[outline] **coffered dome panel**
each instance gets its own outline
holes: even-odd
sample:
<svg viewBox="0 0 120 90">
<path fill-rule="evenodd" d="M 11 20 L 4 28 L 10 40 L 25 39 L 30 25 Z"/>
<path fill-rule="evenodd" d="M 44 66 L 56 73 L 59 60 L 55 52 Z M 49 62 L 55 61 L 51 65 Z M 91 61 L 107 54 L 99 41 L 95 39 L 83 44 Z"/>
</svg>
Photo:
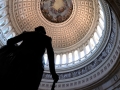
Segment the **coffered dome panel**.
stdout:
<svg viewBox="0 0 120 90">
<path fill-rule="evenodd" d="M 90 38 L 91 34 L 93 34 L 95 26 L 94 23 L 97 22 L 98 18 L 97 14 L 94 13 L 98 13 L 98 8 L 97 1 L 89 0 L 60 0 L 62 1 L 56 0 L 13 0 L 13 3 L 11 4 L 12 10 L 12 12 L 14 16 L 14 21 L 17 25 L 21 31 L 21 32 L 25 30 L 26 31 L 30 31 L 34 30 L 34 28 L 41 25 L 45 27 L 47 34 L 48 35 L 52 37 L 52 41 L 54 49 L 59 49 L 68 47 L 73 46 L 77 43 L 83 41 L 82 43 L 85 43 L 85 37 L 87 34 L 88 39 Z M 60 19 L 56 21 L 52 19 L 48 19 L 49 15 L 53 17 L 56 17 L 62 15 L 61 19 Z M 51 5 L 53 6 L 45 8 L 47 7 L 43 6 L 48 4 L 53 4 Z M 56 12 L 52 12 L 50 8 L 54 9 Z M 58 12 L 58 11 L 62 9 L 64 9 L 63 12 Z M 66 19 L 63 19 L 64 15 L 65 16 L 67 15 Z M 68 8 L 71 11 L 69 12 L 68 13 Z M 69 6 L 64 6 L 67 4 Z M 50 13 L 46 15 L 45 17 L 46 13 Z M 48 12 L 45 12 L 46 9 Z"/>
</svg>

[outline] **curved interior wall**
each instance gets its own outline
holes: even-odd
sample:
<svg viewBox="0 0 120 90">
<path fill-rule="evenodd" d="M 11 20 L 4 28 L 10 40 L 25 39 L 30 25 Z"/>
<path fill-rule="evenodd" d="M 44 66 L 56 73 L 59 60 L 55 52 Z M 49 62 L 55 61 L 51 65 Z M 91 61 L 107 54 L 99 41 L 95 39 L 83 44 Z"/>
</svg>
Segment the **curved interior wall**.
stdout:
<svg viewBox="0 0 120 90">
<path fill-rule="evenodd" d="M 99 83 L 103 80 L 109 76 L 106 75 L 108 75 L 115 65 L 117 61 L 119 54 L 120 40 L 119 40 L 120 38 L 118 34 L 120 33 L 118 29 L 118 26 L 116 18 L 113 12 L 110 11 L 111 15 L 111 23 L 110 21 L 111 25 L 110 25 L 111 27 L 110 36 L 108 41 L 106 45 L 102 51 L 100 55 L 99 53 L 98 57 L 95 57 L 91 63 L 87 64 L 86 65 L 86 66 L 73 71 L 66 73 L 68 72 L 59 73 L 58 71 L 60 78 L 60 79 L 56 86 L 56 90 L 68 90 L 66 89 L 72 90 L 77 89 L 79 90 L 81 87 L 81 90 L 84 90 L 86 86 L 90 85 L 89 86 L 89 88 L 93 86 L 94 84 L 94 86 Z M 47 89 L 51 87 L 52 83 L 50 82 L 52 82 L 51 75 L 50 77 L 49 73 L 45 73 L 43 76 L 43 82 L 42 80 L 40 87 L 38 88 L 43 89 Z M 94 64 L 97 63 L 96 65 Z M 92 70 L 89 70 L 90 69 Z M 70 78 L 71 77 L 73 78 Z"/>
<path fill-rule="evenodd" d="M 113 71 L 110 75 L 109 73 L 109 77 L 105 78 L 108 80 L 103 80 L 102 83 L 101 83 L 94 87 L 95 88 L 91 90 L 120 90 L 120 67 L 119 69 L 120 65 L 120 53 L 118 59 L 117 57 L 117 62 L 115 66 L 117 66 L 113 69 L 111 70 Z M 118 30 L 119 31 L 120 31 L 120 7 L 119 9 L 120 5 L 120 1 L 118 0 L 106 0 L 110 6 L 110 7 L 113 11 L 111 12 L 115 13 L 115 17 L 117 18 Z M 120 50 L 120 45 L 118 45 L 117 48 L 119 52 Z M 120 44 L 120 41 L 118 41 L 119 43 Z M 119 36 L 120 33 L 118 34 Z"/>
</svg>

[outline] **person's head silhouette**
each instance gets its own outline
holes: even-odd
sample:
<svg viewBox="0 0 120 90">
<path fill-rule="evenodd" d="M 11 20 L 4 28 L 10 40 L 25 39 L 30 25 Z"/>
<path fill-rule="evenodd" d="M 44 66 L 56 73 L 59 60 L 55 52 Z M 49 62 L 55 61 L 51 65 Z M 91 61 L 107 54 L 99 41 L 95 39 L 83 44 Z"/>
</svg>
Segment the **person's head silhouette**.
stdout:
<svg viewBox="0 0 120 90">
<path fill-rule="evenodd" d="M 45 28 L 43 26 L 39 26 L 35 28 L 36 33 L 37 32 L 40 32 L 44 34 L 46 34 Z"/>
</svg>

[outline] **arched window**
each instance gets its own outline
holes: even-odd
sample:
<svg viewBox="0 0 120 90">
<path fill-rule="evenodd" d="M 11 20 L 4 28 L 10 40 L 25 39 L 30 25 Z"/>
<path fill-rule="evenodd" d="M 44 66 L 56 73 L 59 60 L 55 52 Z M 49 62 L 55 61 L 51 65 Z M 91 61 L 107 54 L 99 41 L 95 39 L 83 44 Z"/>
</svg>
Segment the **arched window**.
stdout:
<svg viewBox="0 0 120 90">
<path fill-rule="evenodd" d="M 0 9 L 4 8 L 5 7 L 5 3 L 1 2 L 0 5 Z"/>
<path fill-rule="evenodd" d="M 82 61 L 85 57 L 84 58 L 85 55 L 84 50 L 80 52 L 81 58 Z"/>
<path fill-rule="evenodd" d="M 46 61 L 44 61 L 46 65 L 48 62 L 48 58 L 47 54 L 44 54 L 44 59 Z"/>
<path fill-rule="evenodd" d="M 73 62 L 72 61 L 72 53 L 69 53 L 68 60 L 69 63 Z"/>
<path fill-rule="evenodd" d="M 98 43 L 99 42 L 99 38 L 96 32 L 95 31 L 94 36 L 95 42 Z"/>
<path fill-rule="evenodd" d="M 74 58 L 76 59 L 74 59 L 75 61 L 79 59 L 78 52 L 79 51 L 75 50 L 74 54 Z"/>
<path fill-rule="evenodd" d="M 100 9 L 100 14 L 104 19 L 104 15 L 102 9 Z"/>
<path fill-rule="evenodd" d="M 90 51 L 89 45 L 88 45 L 84 48 L 86 49 L 86 53 L 87 55 Z"/>
<path fill-rule="evenodd" d="M 3 34 L 5 34 L 9 31 L 9 27 L 5 28 L 3 31 L 2 29 Z"/>
<path fill-rule="evenodd" d="M 60 64 L 60 55 L 57 55 L 56 58 L 56 62 L 54 63 L 59 64 Z"/>
<path fill-rule="evenodd" d="M 10 26 L 9 25 L 8 29 L 3 33 L 6 34 L 12 30 L 12 27 Z"/>
<path fill-rule="evenodd" d="M 99 25 L 97 27 L 97 31 L 99 34 L 101 38 L 102 35 L 102 31 Z"/>
<path fill-rule="evenodd" d="M 13 36 L 14 35 L 10 34 L 11 35 L 6 38 L 9 39 L 13 37 Z"/>
<path fill-rule="evenodd" d="M 4 17 L 7 13 L 5 12 L 7 11 L 1 11 L 0 14 L 0 18 Z"/>
<path fill-rule="evenodd" d="M 15 32 L 12 32 L 7 38 L 7 40 L 15 36 Z M 19 42 L 18 45 L 22 43 L 20 42 Z"/>
<path fill-rule="evenodd" d="M 3 21 L 4 20 L 0 21 L 0 27 L 4 26 L 5 24 L 5 20 Z"/>
<path fill-rule="evenodd" d="M 16 35 L 14 31 L 12 34 L 13 37 Z"/>
<path fill-rule="evenodd" d="M 66 62 L 66 54 L 64 54 L 62 58 L 62 64 L 65 64 Z"/>
<path fill-rule="evenodd" d="M 93 49 L 95 45 L 95 44 L 92 38 L 90 40 L 91 48 Z"/>
<path fill-rule="evenodd" d="M 102 19 L 100 18 L 99 17 L 99 22 L 101 25 L 102 29 L 104 29 L 104 23 Z"/>
</svg>

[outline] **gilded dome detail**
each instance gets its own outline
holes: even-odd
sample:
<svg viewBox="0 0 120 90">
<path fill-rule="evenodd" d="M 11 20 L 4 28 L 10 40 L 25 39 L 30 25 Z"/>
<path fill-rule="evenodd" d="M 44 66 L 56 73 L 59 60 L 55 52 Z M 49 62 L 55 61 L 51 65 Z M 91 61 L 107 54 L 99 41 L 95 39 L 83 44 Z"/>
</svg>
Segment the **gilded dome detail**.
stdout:
<svg viewBox="0 0 120 90">
<path fill-rule="evenodd" d="M 71 0 L 41 0 L 40 4 L 40 8 L 43 15 L 46 19 L 54 23 L 59 23 L 63 22 L 69 18 L 72 12 L 73 7 L 72 2 Z"/>
</svg>

